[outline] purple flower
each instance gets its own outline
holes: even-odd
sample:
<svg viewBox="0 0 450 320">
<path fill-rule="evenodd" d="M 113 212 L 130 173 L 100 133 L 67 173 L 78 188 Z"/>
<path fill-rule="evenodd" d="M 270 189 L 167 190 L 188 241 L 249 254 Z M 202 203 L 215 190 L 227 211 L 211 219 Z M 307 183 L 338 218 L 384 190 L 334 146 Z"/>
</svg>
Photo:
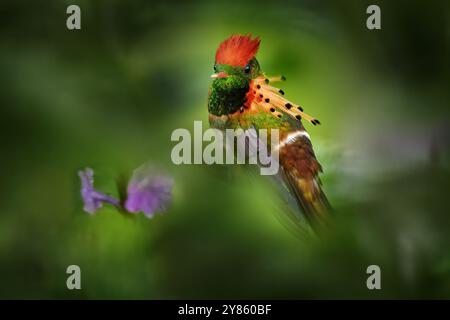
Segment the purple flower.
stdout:
<svg viewBox="0 0 450 320">
<path fill-rule="evenodd" d="M 172 196 L 172 189 L 173 183 L 172 179 L 158 175 L 152 175 L 151 170 L 147 167 L 142 167 L 134 171 L 133 175 L 128 185 L 128 196 L 125 205 L 125 209 L 130 212 L 135 213 L 142 211 L 147 217 L 151 218 L 156 211 L 160 212 L 164 211 L 171 200 Z"/>
<path fill-rule="evenodd" d="M 94 173 L 92 169 L 86 168 L 83 172 L 81 169 L 78 173 L 80 177 L 81 181 L 81 194 L 84 204 L 84 210 L 89 213 L 92 214 L 102 207 L 103 202 L 109 203 L 117 207 L 120 207 L 120 202 L 113 198 L 95 190 L 93 186 L 94 181 L 93 176 Z"/>
</svg>

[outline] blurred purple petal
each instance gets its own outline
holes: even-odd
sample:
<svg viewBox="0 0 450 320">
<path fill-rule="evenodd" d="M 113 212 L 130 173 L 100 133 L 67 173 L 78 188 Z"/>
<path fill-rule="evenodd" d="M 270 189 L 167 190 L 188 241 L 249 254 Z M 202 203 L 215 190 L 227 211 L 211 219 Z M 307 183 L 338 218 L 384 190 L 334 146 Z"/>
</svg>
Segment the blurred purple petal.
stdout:
<svg viewBox="0 0 450 320">
<path fill-rule="evenodd" d="M 81 194 L 84 204 L 84 210 L 89 213 L 92 214 L 102 207 L 104 201 L 115 206 L 119 206 L 120 205 L 119 201 L 113 198 L 95 190 L 93 186 L 94 181 L 93 176 L 94 172 L 91 168 L 87 168 L 83 171 L 78 171 L 81 181 Z"/>
<path fill-rule="evenodd" d="M 161 212 L 165 211 L 167 206 L 170 202 L 172 197 L 172 189 L 173 183 L 172 179 L 158 175 L 152 175 L 149 169 L 145 168 L 140 168 L 135 171 L 131 180 L 128 185 L 128 197 L 125 204 L 126 210 L 133 213 L 144 212 L 147 217 L 152 217 L 155 212 Z"/>
</svg>

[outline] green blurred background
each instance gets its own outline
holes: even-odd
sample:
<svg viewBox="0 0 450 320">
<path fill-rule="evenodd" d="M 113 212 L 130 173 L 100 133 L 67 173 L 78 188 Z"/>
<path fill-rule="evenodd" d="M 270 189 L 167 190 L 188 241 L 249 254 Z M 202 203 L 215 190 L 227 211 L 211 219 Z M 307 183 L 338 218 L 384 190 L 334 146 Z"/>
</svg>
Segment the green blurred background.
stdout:
<svg viewBox="0 0 450 320">
<path fill-rule="evenodd" d="M 0 298 L 104 298 L 155 299 L 178 298 L 450 298 L 450 289 L 450 191 L 449 104 L 450 10 L 449 1 L 194 1 L 42 1 L 2 0 L 0 7 L 0 115 L 2 175 L 0 181 Z M 300 236 L 287 217 L 284 202 L 264 179 L 235 166 L 174 166 L 170 159 L 172 130 L 182 127 L 192 130 L 193 120 L 202 120 L 207 127 L 206 96 L 218 44 L 233 33 L 251 33 L 262 38 L 258 59 L 268 75 L 284 74 L 289 81 L 282 84 L 288 98 L 303 105 L 307 112 L 321 119 L 322 126 L 307 127 L 324 170 L 322 181 L 335 210 L 332 229 L 320 237 Z M 82 211 L 77 170 L 90 165 L 96 172 L 96 188 L 116 195 L 115 178 L 149 161 L 175 179 L 173 204 L 169 211 L 150 220 L 141 215 L 130 218 L 107 206 L 93 217 Z M 381 6 L 382 30 L 370 31 L 366 28 L 366 6 L 374 3 Z M 66 268 L 73 263 L 82 267 L 82 291 L 66 289 Z M 82 30 L 66 30 L 66 6 L 78 3 L 82 12 Z M 372 264 L 380 265 L 382 291 L 366 289 L 366 267 Z"/>
</svg>

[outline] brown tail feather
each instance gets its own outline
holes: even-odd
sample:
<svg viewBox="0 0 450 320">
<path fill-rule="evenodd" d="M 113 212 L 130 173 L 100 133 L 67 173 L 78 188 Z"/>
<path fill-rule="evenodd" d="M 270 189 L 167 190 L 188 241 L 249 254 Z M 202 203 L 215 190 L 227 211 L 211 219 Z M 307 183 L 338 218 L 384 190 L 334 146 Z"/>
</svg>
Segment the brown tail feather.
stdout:
<svg viewBox="0 0 450 320">
<path fill-rule="evenodd" d="M 322 189 L 318 175 L 322 170 L 320 165 L 315 156 L 311 143 L 306 135 L 298 135 L 295 139 L 281 146 L 280 151 L 280 162 L 282 169 L 283 177 L 292 193 L 295 197 L 299 207 L 313 228 L 325 223 L 325 219 L 329 212 L 331 207 Z"/>
<path fill-rule="evenodd" d="M 331 208 L 329 203 L 319 183 L 316 179 L 307 180 L 300 178 L 283 168 L 283 175 L 291 191 L 294 195 L 300 210 L 302 211 L 309 223 L 314 228 L 325 223 Z"/>
</svg>

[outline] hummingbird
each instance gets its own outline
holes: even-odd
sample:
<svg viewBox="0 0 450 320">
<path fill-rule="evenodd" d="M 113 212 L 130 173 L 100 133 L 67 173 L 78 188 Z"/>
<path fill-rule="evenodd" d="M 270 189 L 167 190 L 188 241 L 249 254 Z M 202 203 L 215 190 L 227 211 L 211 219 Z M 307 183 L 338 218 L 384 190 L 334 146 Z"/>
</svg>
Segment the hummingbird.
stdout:
<svg viewBox="0 0 450 320">
<path fill-rule="evenodd" d="M 320 124 L 319 120 L 305 113 L 301 106 L 291 102 L 285 98 L 285 92 L 272 84 L 286 80 L 285 76 L 277 76 L 269 77 L 264 74 L 256 57 L 260 44 L 259 36 L 254 38 L 250 35 L 233 35 L 220 43 L 215 55 L 214 73 L 210 76 L 214 79 L 210 85 L 208 95 L 208 104 L 209 122 L 211 127 L 222 130 L 229 129 L 267 129 L 279 129 L 279 143 L 278 147 L 280 168 L 278 173 L 285 190 L 294 198 L 299 210 L 313 228 L 323 223 L 330 209 L 330 205 L 322 189 L 319 175 L 322 171 L 322 167 L 316 158 L 309 135 L 304 128 L 302 120 L 315 126 Z"/>
</svg>

